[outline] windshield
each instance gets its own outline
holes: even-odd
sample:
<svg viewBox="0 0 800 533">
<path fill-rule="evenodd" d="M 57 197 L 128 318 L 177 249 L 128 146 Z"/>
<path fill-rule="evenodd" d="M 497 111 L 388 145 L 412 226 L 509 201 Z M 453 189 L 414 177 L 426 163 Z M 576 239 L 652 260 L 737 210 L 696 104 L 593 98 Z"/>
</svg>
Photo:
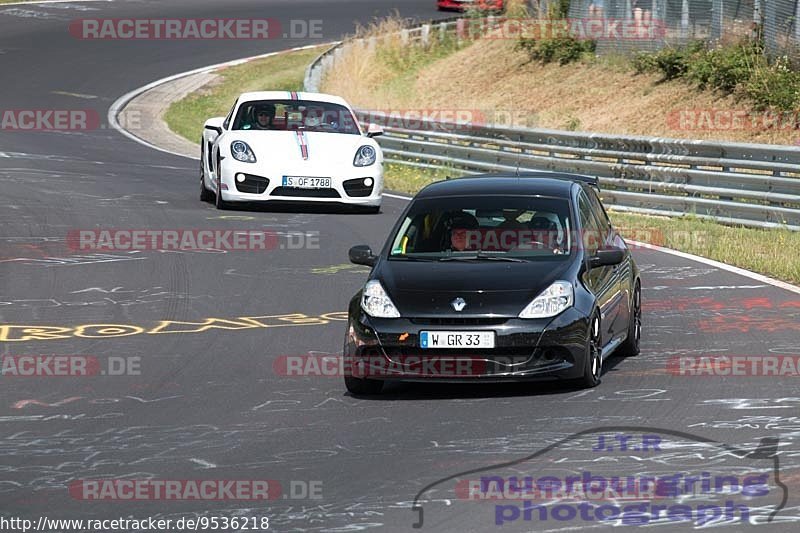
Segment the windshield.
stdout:
<svg viewBox="0 0 800 533">
<path fill-rule="evenodd" d="M 509 260 L 561 260 L 569 256 L 572 246 L 570 241 L 572 224 L 567 200 L 558 198 L 489 196 L 485 197 L 460 197 L 441 199 L 435 198 L 416 200 L 393 239 L 389 259 L 448 260 L 486 260 L 502 258 Z"/>
<path fill-rule="evenodd" d="M 261 100 L 245 102 L 239 108 L 232 129 L 237 130 L 297 131 L 324 132 L 357 135 L 361 134 L 355 118 L 349 109 L 343 106 L 333 103 L 302 100 Z"/>
</svg>

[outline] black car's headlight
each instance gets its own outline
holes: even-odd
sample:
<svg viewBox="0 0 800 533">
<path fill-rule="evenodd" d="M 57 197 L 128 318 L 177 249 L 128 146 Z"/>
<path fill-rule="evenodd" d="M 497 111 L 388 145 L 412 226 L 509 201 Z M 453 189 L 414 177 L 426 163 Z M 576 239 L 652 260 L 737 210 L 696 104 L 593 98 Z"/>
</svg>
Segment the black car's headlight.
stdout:
<svg viewBox="0 0 800 533">
<path fill-rule="evenodd" d="M 519 318 L 547 318 L 556 316 L 571 306 L 574 301 L 574 292 L 572 284 L 566 281 L 556 281 L 541 293 L 519 314 Z"/>
<path fill-rule="evenodd" d="M 377 152 L 373 146 L 365 145 L 360 147 L 357 151 L 353 162 L 354 166 L 359 167 L 369 166 L 375 163 L 377 158 Z"/>
<path fill-rule="evenodd" d="M 370 316 L 377 318 L 399 318 L 400 314 L 396 307 L 378 280 L 369 280 L 366 284 L 363 290 L 361 301 L 361 308 Z"/>
<path fill-rule="evenodd" d="M 256 163 L 256 158 L 252 150 L 246 142 L 237 140 L 231 143 L 231 153 L 234 159 L 241 162 L 252 163 Z"/>
</svg>

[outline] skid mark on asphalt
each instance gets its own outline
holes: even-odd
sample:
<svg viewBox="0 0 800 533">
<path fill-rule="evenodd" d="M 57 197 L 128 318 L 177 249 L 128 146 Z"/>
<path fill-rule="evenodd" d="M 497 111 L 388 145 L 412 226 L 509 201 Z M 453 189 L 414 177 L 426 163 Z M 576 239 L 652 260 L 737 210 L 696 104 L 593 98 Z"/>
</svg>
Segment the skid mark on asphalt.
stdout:
<svg viewBox="0 0 800 533">
<path fill-rule="evenodd" d="M 148 257 L 140 256 L 133 256 L 136 252 L 131 252 L 127 255 L 119 255 L 98 253 L 94 254 L 78 255 L 67 257 L 46 257 L 40 258 L 22 257 L 7 259 L 0 259 L 0 263 L 19 263 L 26 266 L 36 265 L 43 266 L 83 266 L 92 264 L 128 261 L 135 261 L 146 260 Z"/>
<path fill-rule="evenodd" d="M 61 16 L 41 11 L 28 9 L 14 8 L 10 8 L 6 9 L 0 10 L 0 15 L 10 16 L 24 18 L 56 19 L 68 20 L 68 17 Z"/>
</svg>

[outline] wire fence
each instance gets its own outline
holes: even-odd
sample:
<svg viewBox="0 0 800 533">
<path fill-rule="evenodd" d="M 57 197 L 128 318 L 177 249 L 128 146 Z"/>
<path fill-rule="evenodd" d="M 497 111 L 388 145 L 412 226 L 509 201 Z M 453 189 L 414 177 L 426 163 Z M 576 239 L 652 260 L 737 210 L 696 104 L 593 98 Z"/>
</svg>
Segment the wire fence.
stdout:
<svg viewBox="0 0 800 533">
<path fill-rule="evenodd" d="M 597 53 L 605 53 L 655 50 L 668 45 L 677 46 L 692 40 L 728 42 L 749 36 L 756 36 L 762 30 L 766 51 L 772 55 L 788 55 L 796 58 L 800 57 L 800 0 L 571 0 L 569 8 L 570 21 L 602 20 L 609 31 L 603 38 L 597 39 Z M 628 35 L 613 32 L 615 27 L 628 29 Z M 541 6 L 533 12 L 543 12 Z"/>
</svg>

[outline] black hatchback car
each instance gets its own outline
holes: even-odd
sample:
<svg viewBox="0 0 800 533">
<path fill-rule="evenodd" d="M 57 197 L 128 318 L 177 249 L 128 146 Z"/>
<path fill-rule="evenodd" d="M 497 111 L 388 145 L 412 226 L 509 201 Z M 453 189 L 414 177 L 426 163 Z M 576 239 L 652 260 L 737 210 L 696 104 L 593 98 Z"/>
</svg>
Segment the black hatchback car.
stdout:
<svg viewBox="0 0 800 533">
<path fill-rule="evenodd" d="M 365 286 L 351 299 L 343 357 L 346 388 L 353 394 L 377 394 L 386 380 L 499 381 L 546 378 L 566 380 L 587 388 L 599 384 L 603 361 L 610 354 L 638 355 L 641 330 L 641 288 L 639 271 L 625 242 L 613 227 L 598 197 L 597 179 L 573 174 L 529 173 L 519 175 L 480 175 L 434 183 L 422 189 L 404 210 L 379 256 L 363 245 L 350 248 L 350 261 L 373 267 Z"/>
</svg>

